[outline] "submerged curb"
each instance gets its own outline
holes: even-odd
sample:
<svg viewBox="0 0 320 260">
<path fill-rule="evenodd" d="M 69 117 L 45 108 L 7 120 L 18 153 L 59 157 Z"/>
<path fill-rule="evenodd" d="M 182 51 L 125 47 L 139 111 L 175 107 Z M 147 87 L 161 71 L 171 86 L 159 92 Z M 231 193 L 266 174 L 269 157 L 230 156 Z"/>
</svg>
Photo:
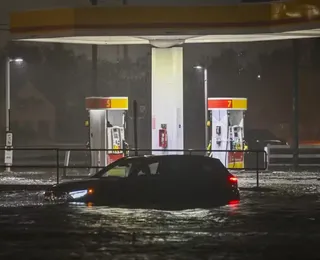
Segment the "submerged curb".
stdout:
<svg viewBox="0 0 320 260">
<path fill-rule="evenodd" d="M 0 192 L 3 191 L 40 191 L 45 190 L 52 186 L 53 185 L 47 184 L 0 184 Z"/>
<path fill-rule="evenodd" d="M 265 192 L 272 192 L 277 190 L 269 188 L 261 187 L 257 187 L 243 188 L 239 187 L 240 191 L 250 191 Z"/>
</svg>

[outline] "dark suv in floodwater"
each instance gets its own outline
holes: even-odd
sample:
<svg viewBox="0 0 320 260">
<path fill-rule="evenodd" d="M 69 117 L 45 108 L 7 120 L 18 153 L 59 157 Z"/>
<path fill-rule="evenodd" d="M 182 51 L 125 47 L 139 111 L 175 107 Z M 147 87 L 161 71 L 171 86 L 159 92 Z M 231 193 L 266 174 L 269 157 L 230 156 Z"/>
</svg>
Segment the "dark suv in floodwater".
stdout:
<svg viewBox="0 0 320 260">
<path fill-rule="evenodd" d="M 90 203 L 97 205 L 105 205 L 117 207 L 151 208 L 168 209 L 182 209 L 200 207 L 209 207 L 233 203 L 240 200 L 237 178 L 228 171 L 218 159 L 194 155 L 166 155 L 162 156 L 143 156 L 123 158 L 109 165 L 88 179 L 77 181 L 71 181 L 55 185 L 45 193 L 46 200 L 55 201 Z"/>
</svg>

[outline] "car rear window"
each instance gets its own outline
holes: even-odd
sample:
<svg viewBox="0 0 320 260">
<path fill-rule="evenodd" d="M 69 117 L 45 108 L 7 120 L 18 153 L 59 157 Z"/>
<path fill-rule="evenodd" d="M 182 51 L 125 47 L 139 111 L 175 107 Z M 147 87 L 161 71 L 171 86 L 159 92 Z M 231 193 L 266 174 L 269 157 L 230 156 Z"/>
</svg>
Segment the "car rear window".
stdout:
<svg viewBox="0 0 320 260">
<path fill-rule="evenodd" d="M 203 173 L 208 174 L 214 174 L 218 175 L 225 174 L 229 174 L 229 172 L 221 162 L 219 159 L 217 159 L 206 157 L 201 163 L 200 167 Z"/>
<path fill-rule="evenodd" d="M 195 156 L 172 156 L 168 157 L 164 157 L 161 161 L 161 166 L 159 170 L 160 175 L 185 175 L 214 174 L 224 174 L 228 172 L 227 170 L 219 160 L 207 157 Z"/>
</svg>

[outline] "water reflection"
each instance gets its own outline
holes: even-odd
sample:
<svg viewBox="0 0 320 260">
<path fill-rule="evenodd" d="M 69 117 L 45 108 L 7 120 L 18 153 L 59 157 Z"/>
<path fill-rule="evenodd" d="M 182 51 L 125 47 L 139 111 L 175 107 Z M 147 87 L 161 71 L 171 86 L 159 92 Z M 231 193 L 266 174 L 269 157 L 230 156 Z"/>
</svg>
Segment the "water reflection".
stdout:
<svg viewBox="0 0 320 260">
<path fill-rule="evenodd" d="M 288 244 L 295 245 L 295 239 L 309 242 L 293 246 L 290 252 L 299 255 L 298 249 L 310 253 L 314 252 L 320 238 L 320 225 L 319 182 L 314 181 L 315 175 L 300 176 L 288 173 L 286 180 L 280 173 L 262 175 L 267 187 L 272 187 L 271 191 L 256 192 L 249 190 L 241 191 L 241 202 L 231 202 L 225 206 L 208 209 L 197 209 L 174 211 L 112 208 L 108 207 L 96 207 L 92 204 L 84 205 L 58 205 L 41 202 L 41 193 L 33 192 L 0 192 L 0 225 L 1 231 L 0 242 L 4 249 L 1 253 L 1 259 L 19 259 L 25 254 L 17 255 L 27 248 L 33 258 L 48 259 L 70 259 L 74 258 L 93 259 L 97 256 L 107 259 L 129 259 L 133 256 L 142 255 L 148 259 L 180 259 L 187 256 L 193 259 L 209 259 L 214 256 L 241 259 L 259 259 L 262 253 L 268 255 L 269 259 L 276 259 L 279 255 L 284 259 L 288 259 L 284 252 L 289 252 Z M 254 175 L 245 174 L 239 177 L 243 186 L 249 187 L 254 184 Z M 309 259 L 305 254 L 301 259 Z M 296 182 L 300 177 L 302 182 Z"/>
<path fill-rule="evenodd" d="M 212 237 L 212 230 L 227 225 L 227 222 L 230 222 L 230 216 L 236 214 L 236 205 L 234 204 L 212 209 L 200 209 L 172 211 L 133 209 L 110 208 L 108 207 L 78 206 L 72 208 L 74 213 L 68 216 L 68 221 L 77 226 L 95 228 L 98 230 L 107 230 L 117 236 L 118 239 L 113 239 L 113 243 L 120 243 L 118 242 L 130 243 L 133 234 L 136 234 L 136 238 L 138 242 L 143 244 L 147 243 L 182 242 L 193 240 L 198 237 Z"/>
</svg>

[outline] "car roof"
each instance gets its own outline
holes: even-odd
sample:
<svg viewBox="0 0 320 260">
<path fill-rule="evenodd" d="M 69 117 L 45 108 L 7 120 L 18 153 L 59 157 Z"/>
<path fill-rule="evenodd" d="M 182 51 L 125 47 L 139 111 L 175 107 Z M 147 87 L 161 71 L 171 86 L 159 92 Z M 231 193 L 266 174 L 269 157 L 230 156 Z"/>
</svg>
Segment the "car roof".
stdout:
<svg viewBox="0 0 320 260">
<path fill-rule="evenodd" d="M 202 155 L 143 155 L 139 156 L 131 156 L 123 158 L 125 160 L 131 160 L 154 159 L 171 158 L 183 158 L 187 159 L 191 157 L 193 158 L 197 158 L 202 159 L 209 158 L 213 161 L 215 161 L 218 163 L 220 163 L 220 160 L 215 158 L 210 157 Z"/>
<path fill-rule="evenodd" d="M 128 161 L 128 163 L 132 162 L 133 161 L 137 161 L 150 160 L 155 159 L 159 161 L 164 158 L 173 158 L 171 159 L 178 158 L 182 158 L 186 160 L 190 159 L 190 157 L 194 158 L 198 158 L 204 160 L 208 160 L 208 159 L 217 166 L 226 169 L 219 159 L 214 158 L 202 155 L 143 155 L 141 156 L 136 156 L 124 157 L 120 159 L 115 161 L 107 166 L 102 170 L 93 175 L 92 177 L 98 177 L 105 173 L 107 170 L 112 168 L 122 162 L 124 162 Z"/>
</svg>

